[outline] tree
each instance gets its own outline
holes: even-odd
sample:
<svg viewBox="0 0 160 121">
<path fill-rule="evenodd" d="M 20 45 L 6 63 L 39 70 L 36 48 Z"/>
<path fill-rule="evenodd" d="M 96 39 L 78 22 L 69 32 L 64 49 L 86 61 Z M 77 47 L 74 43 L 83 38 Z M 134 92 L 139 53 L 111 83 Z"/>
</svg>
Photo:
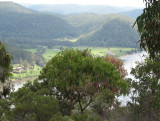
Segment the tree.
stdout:
<svg viewBox="0 0 160 121">
<path fill-rule="evenodd" d="M 132 84 L 133 96 L 131 97 L 132 101 L 130 104 L 133 111 L 136 119 L 133 120 L 142 121 L 159 121 L 160 117 L 160 61 L 158 61 L 150 60 L 148 57 L 147 59 L 146 57 L 145 62 L 138 62 L 136 67 L 132 69 L 131 74 L 134 75 L 137 80 L 132 80 Z M 160 57 L 159 58 L 160 60 Z"/>
<path fill-rule="evenodd" d="M 145 120 L 146 121 L 158 121 L 160 118 L 160 114 L 159 116 L 160 110 L 160 82 L 160 76 L 159 78 L 160 72 L 160 62 L 159 64 L 160 56 L 160 47 L 159 49 L 160 43 L 160 1 L 158 0 L 144 0 L 146 4 L 146 8 L 144 8 L 143 12 L 136 20 L 135 24 L 137 24 L 139 33 L 140 33 L 141 38 L 140 43 L 140 47 L 146 51 L 147 51 L 150 57 L 145 59 L 145 62 L 138 62 L 136 68 L 132 69 L 131 74 L 133 74 L 137 80 L 132 80 L 132 84 L 133 92 L 132 101 L 130 104 L 132 110 L 133 108 L 133 113 L 136 114 L 135 117 L 137 121 L 139 120 L 141 121 Z"/>
<path fill-rule="evenodd" d="M 5 82 L 11 75 L 12 68 L 11 63 L 11 56 L 6 52 L 5 45 L 0 42 L 0 81 L 2 84 L 5 83 Z M 3 95 L 5 96 L 8 94 L 10 89 L 8 88 L 10 87 L 7 87 L 3 88 Z M 3 98 L 1 97 L 2 95 L 0 94 L 0 98 Z"/>
<path fill-rule="evenodd" d="M 52 118 L 53 119 L 59 114 L 60 114 L 58 104 L 58 100 L 53 97 L 46 94 L 46 95 L 43 94 L 47 91 L 44 89 L 38 89 L 33 91 L 33 89 L 37 88 L 39 86 L 37 85 L 36 87 L 37 82 L 34 82 L 35 86 L 34 84 L 35 88 L 31 83 L 28 83 L 21 88 L 17 91 L 16 92 L 12 92 L 9 98 L 7 99 L 13 107 L 12 106 L 12 110 L 10 110 L 10 113 L 5 113 L 6 119 L 16 121 L 26 121 L 30 120 L 37 121 L 48 121 Z M 60 115 L 58 116 L 60 117 Z"/>
<path fill-rule="evenodd" d="M 8 101 L 4 99 L 0 99 L 0 120 L 3 121 L 4 121 L 5 117 L 6 114 L 7 116 L 10 112 L 10 106 Z"/>
<path fill-rule="evenodd" d="M 76 104 L 79 105 L 80 112 L 83 113 L 86 108 L 91 104 L 95 97 L 97 93 L 101 92 L 103 90 L 107 90 L 114 96 L 112 97 L 114 103 L 116 99 L 115 97 L 120 95 L 121 94 L 126 94 L 128 87 L 128 83 L 124 80 L 121 78 L 120 73 L 113 65 L 107 62 L 103 59 L 99 57 L 95 57 L 87 50 L 82 51 L 78 50 L 75 50 L 71 49 L 73 50 L 68 50 L 62 51 L 50 60 L 42 70 L 39 77 L 39 80 L 43 80 L 43 84 L 56 93 L 56 97 L 58 98 L 60 102 L 66 102 L 68 107 L 69 106 L 70 113 L 71 115 L 73 109 L 74 109 Z M 112 107 L 113 103 L 110 106 Z"/>
<path fill-rule="evenodd" d="M 125 70 L 124 66 L 122 65 L 124 65 L 122 60 L 118 58 L 116 58 L 113 56 L 107 56 L 103 58 L 105 59 L 110 63 L 114 65 L 115 65 L 117 70 L 120 71 L 121 77 L 122 78 L 124 79 L 127 75 L 127 73 L 128 75 L 127 70 Z"/>
<path fill-rule="evenodd" d="M 11 75 L 12 68 L 10 64 L 11 64 L 11 56 L 6 52 L 5 45 L 0 42 L 0 82 L 4 83 L 6 79 L 8 79 Z"/>
<path fill-rule="evenodd" d="M 139 42 L 140 42 L 140 47 L 149 53 L 151 58 L 153 58 L 158 54 L 160 53 L 160 47 L 159 49 L 160 41 L 160 1 L 158 0 L 144 0 L 146 4 L 146 8 L 144 8 L 143 12 L 136 20 L 135 24 L 137 24 L 139 33 L 140 33 L 141 38 Z"/>
</svg>

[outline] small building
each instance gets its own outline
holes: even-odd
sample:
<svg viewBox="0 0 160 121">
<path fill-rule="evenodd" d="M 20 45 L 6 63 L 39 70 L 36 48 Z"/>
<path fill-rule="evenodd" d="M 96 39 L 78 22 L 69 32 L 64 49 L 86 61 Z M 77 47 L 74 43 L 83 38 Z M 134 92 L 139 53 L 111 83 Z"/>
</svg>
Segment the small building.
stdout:
<svg viewBox="0 0 160 121">
<path fill-rule="evenodd" d="M 20 67 L 20 66 L 15 69 L 18 71 L 22 71 L 23 70 L 22 67 Z"/>
</svg>

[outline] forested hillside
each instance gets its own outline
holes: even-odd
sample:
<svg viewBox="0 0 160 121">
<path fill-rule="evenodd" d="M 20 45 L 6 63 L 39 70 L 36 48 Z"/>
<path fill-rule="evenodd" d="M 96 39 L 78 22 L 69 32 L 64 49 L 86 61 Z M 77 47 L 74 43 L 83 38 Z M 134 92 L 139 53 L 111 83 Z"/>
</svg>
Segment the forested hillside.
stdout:
<svg viewBox="0 0 160 121">
<path fill-rule="evenodd" d="M 132 26 L 135 20 L 126 16 L 118 14 L 103 15 L 88 13 L 83 13 L 63 16 L 59 17 L 51 14 L 46 13 L 42 13 L 28 9 L 17 4 L 12 2 L 0 2 L 0 30 L 0 36 L 1 40 L 6 40 L 10 43 L 14 43 L 14 45 L 23 48 L 34 48 L 38 46 L 38 45 L 47 46 L 51 48 L 54 46 L 87 46 L 91 46 L 110 47 L 108 46 L 115 47 L 136 47 L 135 43 L 138 41 L 138 36 L 135 30 L 133 30 L 131 26 Z M 79 40 L 76 42 L 69 42 L 73 39 Z"/>
<path fill-rule="evenodd" d="M 19 9 L 18 10 L 19 5 L 16 6 L 16 4 L 8 2 L 4 7 L 3 4 L 5 3 L 1 2 L 0 9 L 1 9 L 0 14 L 0 37 L 9 40 L 10 42 L 19 43 L 25 43 L 32 44 L 28 41 L 40 40 L 38 41 L 42 40 L 45 41 L 49 39 L 63 38 L 66 37 L 75 37 L 77 34 L 77 30 L 76 32 L 75 28 L 70 25 L 65 21 L 58 17 L 52 15 L 48 15 L 37 12 L 29 13 L 31 12 L 24 12 L 20 10 L 22 9 L 21 5 Z M 17 11 L 8 11 L 8 8 L 12 8 L 12 7 L 9 6 L 13 6 L 13 8 L 17 8 Z M 28 10 L 25 8 L 24 8 L 24 11 Z M 16 42 L 19 41 L 20 39 L 20 42 Z"/>
<path fill-rule="evenodd" d="M 81 35 L 76 43 L 76 45 L 81 46 L 88 46 L 113 47 L 137 47 L 136 44 L 136 43 L 139 39 L 138 34 L 136 31 L 136 27 L 134 28 L 132 28 L 134 21 L 134 19 L 128 17 L 123 15 L 117 14 L 103 15 L 84 13 L 82 14 L 78 14 L 72 15 L 65 17 L 65 20 L 69 23 L 75 27 L 79 30 L 80 30 Z"/>
<path fill-rule="evenodd" d="M 132 25 L 129 21 L 118 19 L 114 19 L 112 20 L 111 20 L 105 24 L 98 30 L 92 33 L 80 38 L 77 42 L 78 45 L 96 46 L 113 47 L 136 47 L 136 43 L 138 40 L 138 35 L 134 29 L 133 30 Z"/>
<path fill-rule="evenodd" d="M 12 45 L 6 44 L 6 46 L 7 52 L 11 54 L 12 56 L 12 64 L 22 64 L 26 63 L 34 65 L 32 64 L 35 64 L 41 66 L 43 66 L 45 64 L 45 60 L 41 53 L 35 52 L 37 53 L 32 53 L 19 48 L 17 48 Z"/>
</svg>

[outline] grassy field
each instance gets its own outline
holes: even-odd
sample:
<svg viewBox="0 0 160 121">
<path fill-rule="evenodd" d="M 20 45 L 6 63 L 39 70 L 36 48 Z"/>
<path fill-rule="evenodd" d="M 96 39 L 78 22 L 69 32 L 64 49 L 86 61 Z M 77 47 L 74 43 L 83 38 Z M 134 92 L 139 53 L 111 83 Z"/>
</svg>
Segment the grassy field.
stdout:
<svg viewBox="0 0 160 121">
<path fill-rule="evenodd" d="M 60 51 L 58 51 L 55 49 L 46 49 L 46 51 L 43 55 L 44 58 L 48 61 L 49 60 L 59 52 Z M 37 50 L 38 49 L 24 49 L 30 52 L 35 53 Z"/>
<path fill-rule="evenodd" d="M 43 55 L 44 58 L 48 61 L 49 60 L 59 52 L 59 51 L 52 49 L 46 49 L 46 51 Z"/>
<path fill-rule="evenodd" d="M 122 56 L 126 54 L 126 51 L 131 51 L 132 49 L 136 49 L 134 48 L 110 48 L 96 47 L 72 47 L 75 49 L 80 49 L 82 50 L 87 49 L 91 50 L 91 53 L 95 55 L 103 56 L 107 56 L 106 55 L 107 52 L 111 52 L 115 54 L 116 57 Z M 43 55 L 44 57 L 47 61 L 49 60 L 59 52 L 60 51 L 58 51 L 54 49 L 46 49 L 46 51 Z M 28 51 L 32 52 L 36 52 L 36 49 L 28 49 Z M 66 48 L 65 46 L 64 48 Z"/>
<path fill-rule="evenodd" d="M 135 48 L 110 48 L 96 47 L 74 47 L 74 49 L 83 49 L 81 50 L 85 49 L 89 48 L 87 49 L 91 50 L 92 54 L 102 56 L 106 56 L 107 51 L 108 52 L 111 52 L 115 54 L 116 58 L 117 57 L 125 55 L 126 51 L 130 51 Z"/>
<path fill-rule="evenodd" d="M 107 51 L 108 52 L 111 52 L 115 54 L 116 57 L 119 57 L 125 55 L 127 51 L 131 51 L 132 49 L 136 49 L 134 48 L 112 48 L 98 47 L 86 47 L 82 46 L 84 47 L 73 47 L 73 49 L 80 49 L 82 50 L 87 49 L 91 50 L 91 53 L 95 55 L 102 56 L 106 56 Z M 59 52 L 58 50 L 54 49 L 46 49 L 46 51 L 43 55 L 44 57 L 47 61 L 49 60 Z M 36 52 L 36 49 L 26 49 L 31 52 Z M 65 46 L 64 48 L 66 48 Z"/>
</svg>

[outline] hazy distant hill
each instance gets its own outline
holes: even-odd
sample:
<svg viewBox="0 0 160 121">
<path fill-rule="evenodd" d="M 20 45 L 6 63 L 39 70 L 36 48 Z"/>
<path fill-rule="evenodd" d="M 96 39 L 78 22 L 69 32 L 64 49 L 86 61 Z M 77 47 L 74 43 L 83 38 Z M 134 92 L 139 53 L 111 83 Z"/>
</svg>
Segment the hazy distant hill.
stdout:
<svg viewBox="0 0 160 121">
<path fill-rule="evenodd" d="M 135 19 L 142 14 L 143 10 L 144 9 L 134 9 L 134 10 L 122 12 L 119 14 L 122 14 L 130 17 Z"/>
<path fill-rule="evenodd" d="M 89 13 L 104 14 L 117 13 L 125 11 L 127 11 L 135 9 L 136 8 L 130 7 L 117 7 L 113 6 L 101 5 L 84 5 L 68 4 L 62 4 L 50 5 L 44 4 L 40 4 L 38 5 L 26 5 L 26 7 L 27 7 L 33 10 L 42 11 L 57 13 L 66 14 L 82 13 Z M 25 6 L 25 4 L 23 5 Z"/>
<path fill-rule="evenodd" d="M 16 3 L 12 2 L 0 2 L 0 11 L 2 12 L 6 11 L 4 12 L 10 12 L 23 13 L 33 13 L 36 12 L 30 9 L 28 9 Z"/>
<path fill-rule="evenodd" d="M 77 33 L 74 27 L 73 27 L 65 21 L 63 20 L 59 17 L 51 15 L 39 13 L 40 12 L 32 12 L 32 10 L 27 9 L 19 5 L 12 2 L 0 2 L 0 37 L 2 38 L 6 38 L 13 41 L 13 39 L 15 43 L 25 43 L 29 44 L 29 41 L 41 40 L 42 41 L 43 40 L 68 37 L 75 37 Z"/>
<path fill-rule="evenodd" d="M 101 28 L 94 32 L 85 36 L 81 37 L 77 42 L 78 45 L 95 46 L 113 47 L 136 47 L 136 43 L 138 40 L 138 35 L 135 29 L 132 28 L 132 24 L 131 22 L 124 19 L 115 19 L 111 20 L 102 26 Z"/>
</svg>

